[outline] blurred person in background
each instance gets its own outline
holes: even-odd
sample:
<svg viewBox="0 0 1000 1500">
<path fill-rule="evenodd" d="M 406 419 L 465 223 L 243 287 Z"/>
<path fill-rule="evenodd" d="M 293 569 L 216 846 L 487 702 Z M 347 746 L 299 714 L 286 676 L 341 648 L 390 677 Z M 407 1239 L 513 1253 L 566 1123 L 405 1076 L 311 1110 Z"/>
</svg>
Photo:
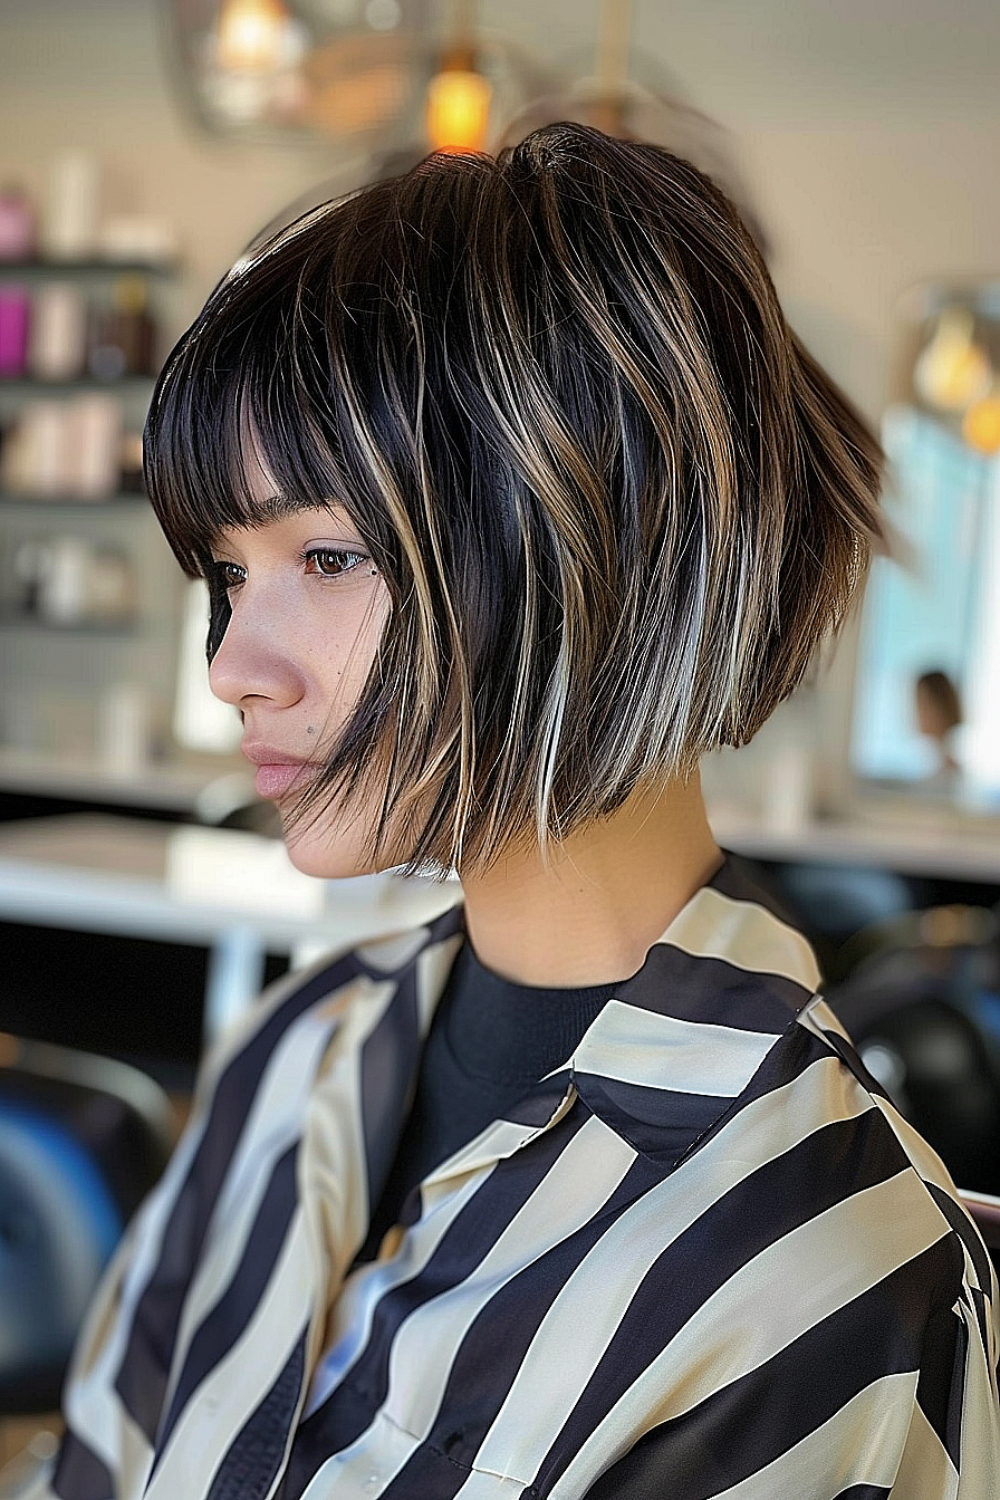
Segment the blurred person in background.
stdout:
<svg viewBox="0 0 1000 1500">
<path fill-rule="evenodd" d="M 933 743 L 936 754 L 936 763 L 923 779 L 921 785 L 924 789 L 948 791 L 956 789 L 962 774 L 961 764 L 954 751 L 955 734 L 964 721 L 958 688 L 945 671 L 935 669 L 919 674 L 914 685 L 914 705 L 917 727 L 920 733 Z"/>
<path fill-rule="evenodd" d="M 812 949 L 711 837 L 698 782 L 702 754 L 750 740 L 842 621 L 878 537 L 882 454 L 874 434 L 787 327 L 762 258 L 732 205 L 706 176 L 667 151 L 557 124 L 496 156 L 444 156 L 311 213 L 269 239 L 222 281 L 163 369 L 147 427 L 148 489 L 180 563 L 211 586 L 210 683 L 240 713 L 259 791 L 280 809 L 292 862 L 327 879 L 388 869 L 459 871 L 455 905 L 434 922 L 328 958 L 279 982 L 205 1062 L 189 1127 L 162 1182 L 131 1225 L 84 1327 L 67 1385 L 62 1449 L 25 1491 L 34 1500 L 153 1496 L 169 1500 L 444 1500 L 448 1498 L 805 1500 L 989 1500 L 1000 1465 L 996 1276 L 942 1164 L 890 1105 L 823 1002 Z"/>
</svg>

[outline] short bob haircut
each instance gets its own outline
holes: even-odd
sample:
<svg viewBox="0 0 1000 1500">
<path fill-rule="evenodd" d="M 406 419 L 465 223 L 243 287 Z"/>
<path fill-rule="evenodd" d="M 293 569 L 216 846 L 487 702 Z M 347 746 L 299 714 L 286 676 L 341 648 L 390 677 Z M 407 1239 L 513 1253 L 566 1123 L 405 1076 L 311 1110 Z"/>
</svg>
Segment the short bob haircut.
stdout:
<svg viewBox="0 0 1000 1500">
<path fill-rule="evenodd" d="M 391 612 L 364 692 L 295 814 L 323 799 L 379 789 L 372 852 L 386 852 L 389 827 L 403 828 L 407 868 L 494 860 L 511 841 L 557 839 L 619 807 L 639 784 L 690 774 L 705 751 L 747 742 L 801 679 L 821 639 L 838 628 L 883 530 L 877 507 L 885 458 L 873 431 L 787 327 L 766 265 L 736 209 L 707 175 L 668 151 L 565 122 L 540 129 L 496 156 L 435 154 L 405 174 L 314 209 L 261 243 L 221 281 L 166 363 L 152 401 L 145 442 L 147 487 L 164 531 L 185 571 L 210 580 L 210 657 L 228 624 L 228 601 L 212 570 L 212 543 L 222 528 L 258 525 L 269 517 L 247 484 L 248 433 L 287 506 L 344 505 L 390 590 Z"/>
</svg>

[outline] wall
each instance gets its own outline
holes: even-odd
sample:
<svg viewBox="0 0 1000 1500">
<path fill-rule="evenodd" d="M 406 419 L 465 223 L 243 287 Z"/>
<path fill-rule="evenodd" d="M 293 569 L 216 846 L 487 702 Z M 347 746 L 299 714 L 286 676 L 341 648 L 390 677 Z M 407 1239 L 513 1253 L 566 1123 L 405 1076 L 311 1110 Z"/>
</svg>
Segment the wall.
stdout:
<svg viewBox="0 0 1000 1500">
<path fill-rule="evenodd" d="M 995 272 L 1000 254 L 1000 199 L 989 169 L 1000 149 L 1000 96 L 995 79 L 1000 47 L 1000 9 L 989 0 L 909 0 L 906 6 L 842 0 L 836 6 L 789 7 L 774 0 L 691 0 L 666 6 L 642 0 L 635 6 L 635 48 L 732 132 L 733 147 L 775 244 L 774 274 L 790 316 L 869 411 L 876 413 L 882 398 L 893 299 L 911 282 L 942 272 Z M 193 311 L 219 274 L 264 220 L 315 182 L 343 170 L 335 152 L 237 146 L 201 137 L 175 106 L 162 31 L 163 0 L 5 0 L 0 61 L 0 173 L 19 173 L 40 187 L 52 154 L 70 142 L 98 150 L 106 163 L 113 206 L 161 207 L 178 225 L 190 276 L 180 315 Z M 482 7 L 485 23 L 505 30 L 527 48 L 546 53 L 555 35 L 566 52 L 588 67 L 598 7 L 593 0 L 491 0 Z"/>
<path fill-rule="evenodd" d="M 781 0 L 676 0 L 668 6 L 648 0 L 635 6 L 635 48 L 731 131 L 732 148 L 774 242 L 773 272 L 789 318 L 807 343 L 874 420 L 885 400 L 893 337 L 893 308 L 902 290 L 928 276 L 996 274 L 1000 260 L 1000 194 L 996 193 L 995 163 L 1000 155 L 1000 106 L 995 74 L 1000 53 L 1000 8 L 991 0 L 909 0 L 904 8 L 887 0 L 842 0 L 836 5 L 789 6 Z M 5 0 L 0 61 L 0 178 L 16 173 L 41 190 L 50 158 L 69 142 L 95 149 L 106 163 L 110 206 L 157 209 L 176 221 L 187 273 L 170 313 L 177 330 L 261 223 L 314 183 L 343 169 L 334 152 L 249 148 L 201 138 L 176 109 L 162 47 L 161 6 L 154 0 Z M 598 8 L 594 0 L 490 0 L 481 7 L 485 25 L 501 26 L 526 48 L 546 52 L 555 36 L 589 71 Z M 852 654 L 849 636 L 807 715 L 834 775 L 846 739 Z M 769 753 L 766 731 L 756 759 Z"/>
</svg>

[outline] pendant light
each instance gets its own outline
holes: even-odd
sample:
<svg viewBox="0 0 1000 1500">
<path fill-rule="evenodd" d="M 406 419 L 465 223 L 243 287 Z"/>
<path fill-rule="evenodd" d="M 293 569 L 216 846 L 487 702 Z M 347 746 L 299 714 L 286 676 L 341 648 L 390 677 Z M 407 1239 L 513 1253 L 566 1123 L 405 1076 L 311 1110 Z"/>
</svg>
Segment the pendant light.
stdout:
<svg viewBox="0 0 1000 1500">
<path fill-rule="evenodd" d="M 218 66 L 232 72 L 270 72 L 281 66 L 285 58 L 287 30 L 291 20 L 282 0 L 222 0 L 216 30 L 216 57 Z"/>
<path fill-rule="evenodd" d="M 572 81 L 547 94 L 537 94 L 525 108 L 510 117 L 501 144 L 513 145 L 535 129 L 555 121 L 573 121 L 592 126 L 614 137 L 648 142 L 665 148 L 690 162 L 713 179 L 733 201 L 765 260 L 770 255 L 770 236 L 761 222 L 736 162 L 731 132 L 686 99 L 681 81 L 668 73 L 660 59 L 637 53 L 632 41 L 632 0 L 600 0 L 594 65 L 586 77 L 577 66 L 572 69 Z M 567 63 L 560 64 L 564 75 L 570 71 Z"/>
<path fill-rule="evenodd" d="M 490 79 L 479 69 L 475 41 L 474 0 L 456 0 L 452 39 L 442 58 L 440 67 L 428 84 L 426 100 L 425 125 L 428 142 L 432 150 L 459 152 L 485 150 L 493 90 Z"/>
<path fill-rule="evenodd" d="M 595 62 L 596 66 L 595 90 L 592 106 L 593 124 L 608 134 L 621 137 L 627 134 L 624 110 L 628 79 L 628 65 L 631 34 L 632 0 L 605 0 L 600 8 Z"/>
<path fill-rule="evenodd" d="M 972 403 L 965 412 L 962 421 L 962 436 L 968 444 L 983 455 L 990 457 L 1000 452 L 1000 381 L 993 386 L 991 391 Z"/>
<path fill-rule="evenodd" d="M 527 100 L 553 91 L 561 74 L 500 32 L 481 32 L 473 0 L 215 0 L 160 0 L 169 18 L 163 30 L 165 57 L 181 104 L 207 132 L 250 143 L 283 144 L 327 157 L 335 145 L 338 179 L 348 184 L 381 172 L 384 164 L 420 159 L 429 149 L 492 150 L 489 131 L 524 108 Z"/>
<path fill-rule="evenodd" d="M 931 406 L 947 412 L 959 413 L 987 395 L 993 380 L 993 370 L 988 356 L 973 338 L 974 318 L 965 306 L 945 306 L 940 313 L 931 339 L 916 361 L 913 371 L 913 385 L 920 396 Z"/>
</svg>

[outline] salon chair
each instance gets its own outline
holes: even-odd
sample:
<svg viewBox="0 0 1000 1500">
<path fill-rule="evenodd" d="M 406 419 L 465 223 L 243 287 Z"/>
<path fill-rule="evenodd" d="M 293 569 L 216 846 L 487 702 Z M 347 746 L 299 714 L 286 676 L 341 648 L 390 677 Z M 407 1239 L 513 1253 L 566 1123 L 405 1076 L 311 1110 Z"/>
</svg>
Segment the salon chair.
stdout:
<svg viewBox="0 0 1000 1500">
<path fill-rule="evenodd" d="M 58 1406 L 61 1383 L 80 1324 L 100 1275 L 133 1213 L 165 1167 L 174 1136 L 171 1105 L 158 1085 L 139 1070 L 113 1060 L 0 1034 L 0 1416 L 51 1412 Z"/>
<path fill-rule="evenodd" d="M 973 1192 L 1000 1194 L 1000 946 L 996 914 L 984 908 L 954 906 L 907 914 L 862 930 L 852 939 L 849 972 L 843 981 L 825 989 L 826 999 L 851 1036 L 864 1063 L 904 1115 L 939 1153 L 957 1183 Z"/>
</svg>

